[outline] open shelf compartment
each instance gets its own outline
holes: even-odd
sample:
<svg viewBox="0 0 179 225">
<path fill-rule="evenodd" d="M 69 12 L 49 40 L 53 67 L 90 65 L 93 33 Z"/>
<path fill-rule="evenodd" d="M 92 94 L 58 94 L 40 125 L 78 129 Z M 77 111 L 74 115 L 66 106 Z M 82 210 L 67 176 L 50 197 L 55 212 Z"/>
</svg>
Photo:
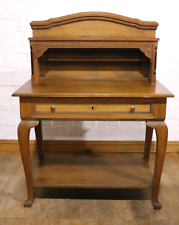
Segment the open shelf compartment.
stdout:
<svg viewBox="0 0 179 225">
<path fill-rule="evenodd" d="M 150 59 L 138 48 L 113 48 L 88 48 L 84 49 L 74 48 L 68 48 L 64 49 L 60 48 L 48 48 L 39 59 L 40 71 L 40 78 L 53 78 L 51 77 L 59 78 L 84 78 L 82 79 L 91 78 L 124 78 L 148 78 L 149 76 Z"/>
<path fill-rule="evenodd" d="M 135 61 L 147 61 L 149 60 L 140 49 L 124 48 L 117 48 L 113 49 L 109 48 L 85 48 L 87 49 L 81 48 L 82 49 L 76 48 L 69 48 L 65 49 L 61 48 L 50 48 L 38 59 L 42 62 L 43 61 L 55 61 L 53 62 L 60 61 L 70 61 L 68 62 L 73 61 L 79 62 L 84 61 L 98 61 L 96 62 L 105 61 L 105 62 L 112 61 L 119 61 L 117 62 L 124 61 L 130 61 L 128 62 Z"/>
</svg>

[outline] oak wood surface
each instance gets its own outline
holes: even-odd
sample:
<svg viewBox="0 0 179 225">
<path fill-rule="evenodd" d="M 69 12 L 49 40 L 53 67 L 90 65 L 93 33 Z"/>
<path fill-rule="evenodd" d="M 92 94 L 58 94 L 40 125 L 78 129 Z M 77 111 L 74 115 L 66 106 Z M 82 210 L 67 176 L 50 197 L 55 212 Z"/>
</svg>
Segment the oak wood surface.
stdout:
<svg viewBox="0 0 179 225">
<path fill-rule="evenodd" d="M 65 36 L 107 36 L 105 35 L 112 36 L 121 36 L 121 34 L 128 37 L 128 36 L 137 37 L 142 36 L 141 33 L 145 37 L 154 37 L 158 24 L 157 22 L 143 21 L 139 20 L 110 13 L 98 12 L 86 12 L 82 13 L 79 13 L 57 18 L 50 19 L 45 21 L 35 21 L 31 22 L 31 26 L 33 30 L 33 37 L 40 36 L 55 36 L 55 35 L 64 37 Z M 47 28 L 49 32 L 45 32 Z"/>
<path fill-rule="evenodd" d="M 91 78 L 105 79 L 109 79 L 130 78 L 138 78 L 149 77 L 149 58 L 145 56 L 141 49 L 137 49 L 129 48 L 130 49 L 118 48 L 115 49 L 109 48 L 48 48 L 40 58 L 39 56 L 40 74 L 40 78 L 67 78 L 71 79 L 78 78 L 93 79 Z"/>
<path fill-rule="evenodd" d="M 146 129 L 145 142 L 144 155 L 144 159 L 148 160 L 149 161 L 151 146 L 152 141 L 153 129 L 152 127 L 146 125 Z"/>
<path fill-rule="evenodd" d="M 133 158 L 125 156 L 123 157 L 117 153 L 80 153 L 73 153 L 47 154 L 44 160 L 34 166 L 34 178 L 33 185 L 36 187 L 61 187 L 84 188 L 147 188 L 151 187 L 151 181 L 152 179 L 148 164 L 146 160 Z"/>
<path fill-rule="evenodd" d="M 158 122 L 147 122 L 147 126 L 153 129 L 155 129 L 156 133 L 157 140 L 156 155 L 154 170 L 153 178 L 152 191 L 152 201 L 154 209 L 160 209 L 161 207 L 161 205 L 159 201 L 158 200 L 159 189 L 160 181 L 162 173 L 164 161 L 166 150 L 168 135 L 168 129 L 164 121 L 160 122 L 156 121 Z M 148 133 L 150 141 L 151 143 L 151 135 L 152 134 Z"/>
<path fill-rule="evenodd" d="M 59 105 L 55 102 L 53 97 L 51 103 L 46 105 L 44 101 L 36 101 L 32 100 L 37 104 L 32 103 L 31 99 L 28 101 L 23 98 L 20 105 L 20 114 L 22 119 L 46 119 L 73 120 L 116 120 L 139 120 L 143 121 L 152 120 L 165 120 L 166 105 L 165 100 L 157 102 L 151 105 L 147 104 L 147 100 L 143 100 L 144 105 L 140 105 L 138 101 L 126 100 L 125 104 L 110 104 L 110 100 L 104 104 L 99 101 L 99 104 L 96 104 L 92 101 L 86 101 L 85 104 L 78 104 L 79 98 L 75 98 L 73 101 L 74 103 L 76 99 L 76 104 L 68 104 L 68 101 L 66 99 L 66 104 Z M 128 106 L 127 102 L 132 104 L 129 105 Z"/>
<path fill-rule="evenodd" d="M 37 150 L 39 159 L 43 159 L 44 153 L 43 139 L 42 126 L 42 121 L 37 121 L 39 122 L 37 126 L 35 126 L 35 131 L 37 146 Z"/>
<path fill-rule="evenodd" d="M 28 200 L 24 205 L 31 206 L 33 199 L 33 186 L 72 187 L 131 187 L 135 188 L 152 187 L 152 199 L 154 208 L 161 208 L 158 200 L 159 186 L 163 165 L 167 140 L 167 128 L 164 122 L 166 111 L 166 98 L 174 96 L 158 80 L 156 83 L 156 58 L 158 39 L 154 36 L 158 23 L 150 21 L 146 22 L 114 14 L 97 12 L 86 12 L 48 20 L 32 22 L 33 38 L 29 38 L 31 47 L 32 61 L 32 78 L 12 95 L 20 97 L 21 122 L 19 126 L 19 142 L 28 188 Z M 57 163 L 57 157 L 49 162 L 50 158 L 40 160 L 34 172 L 34 180 L 32 174 L 29 150 L 29 129 L 35 126 L 39 155 L 41 159 L 43 145 L 41 123 L 42 119 L 75 120 L 139 120 L 148 121 L 147 126 L 155 129 L 157 134 L 157 147 L 153 178 L 153 183 L 149 182 L 149 173 L 148 160 L 152 134 L 147 128 L 144 159 L 137 163 L 131 159 L 121 160 L 116 155 L 112 158 L 101 155 L 78 154 L 67 157 L 61 157 Z M 140 112 L 137 108 L 146 108 L 147 104 L 149 108 Z M 130 106 L 130 112 L 123 109 Z"/>
<path fill-rule="evenodd" d="M 158 81 L 154 85 L 147 80 L 140 79 L 136 80 L 123 79 L 121 80 L 109 80 L 111 79 L 103 80 L 94 80 L 77 79 L 73 80 L 67 79 L 43 79 L 37 84 L 33 84 L 30 80 L 23 85 L 23 86 L 13 93 L 13 96 L 26 97 L 123 97 L 127 98 L 128 97 L 135 98 L 139 97 L 144 99 L 147 98 L 159 98 L 173 97 L 173 94 Z"/>
<path fill-rule="evenodd" d="M 42 21 L 35 21 L 31 22 L 31 25 L 32 29 L 41 29 L 56 25 L 62 23 L 62 24 L 65 23 L 71 22 L 75 20 L 77 21 L 81 18 L 86 20 L 88 18 L 97 19 L 97 18 L 101 19 L 112 20 L 117 20 L 114 22 L 118 21 L 120 23 L 125 23 L 125 22 L 131 25 L 132 26 L 138 26 L 145 29 L 156 29 L 158 25 L 158 23 L 157 22 L 147 21 L 142 21 L 138 19 L 128 17 L 119 15 L 113 13 L 101 12 L 85 12 L 83 13 L 77 13 L 66 16 L 64 16 L 57 18 L 50 19 Z"/>
<path fill-rule="evenodd" d="M 131 105 L 119 104 L 108 104 L 104 105 L 96 104 L 81 104 L 83 105 L 75 104 L 53 104 L 55 105 L 49 104 L 36 104 L 35 107 L 35 111 L 38 112 L 67 112 L 65 113 L 72 112 L 80 112 L 78 111 L 85 112 L 108 112 L 138 112 L 136 113 L 143 112 L 150 112 L 150 105 L 134 105 L 132 109 L 131 107 L 132 107 Z"/>
<path fill-rule="evenodd" d="M 39 78 L 44 76 L 45 72 L 51 70 L 50 64 L 47 59 L 45 67 L 41 60 L 48 52 L 59 51 L 59 56 L 57 57 L 49 57 L 50 61 L 53 62 L 58 58 L 59 59 L 60 53 L 64 48 L 65 52 L 64 57 L 61 57 L 62 61 L 76 62 L 78 61 L 81 65 L 85 58 L 88 65 L 91 60 L 93 61 L 102 50 L 106 63 L 119 61 L 123 62 L 126 61 L 126 53 L 130 51 L 135 52 L 135 59 L 139 52 L 144 54 L 143 57 L 138 57 L 138 62 L 145 60 L 148 68 L 145 69 L 145 73 L 141 74 L 139 73 L 135 74 L 135 69 L 128 69 L 133 71 L 134 77 L 138 77 L 141 75 L 148 77 L 148 81 L 155 82 L 156 78 L 154 72 L 156 72 L 154 67 L 156 59 L 155 54 L 158 40 L 155 36 L 155 30 L 157 29 L 158 23 L 157 22 L 143 21 L 114 14 L 99 12 L 86 12 L 82 13 L 74 14 L 63 17 L 55 18 L 44 21 L 36 21 L 31 22 L 31 27 L 33 31 L 33 38 L 30 38 L 31 51 L 33 60 L 32 67 L 33 65 L 33 73 L 32 80 L 35 84 L 39 82 Z M 126 76 L 125 72 L 119 67 L 117 76 Z M 81 51 L 86 52 L 84 56 L 79 58 L 79 54 Z M 113 54 L 118 50 L 117 58 L 109 55 Z M 57 71 L 61 71 L 62 68 L 55 66 Z M 63 75 L 69 74 L 67 68 Z M 95 48 L 97 48 L 98 54 L 94 53 Z M 66 58 L 68 51 L 72 52 Z M 139 70 L 144 66 L 140 65 L 138 69 Z M 94 54 L 89 53 L 89 48 L 93 53 Z M 48 76 L 54 74 L 54 70 L 53 73 L 49 73 Z M 84 72 L 82 76 L 87 76 Z M 108 77 L 113 73 L 108 73 Z M 104 67 L 103 70 L 108 71 Z M 120 54 L 121 49 L 123 53 Z M 88 73 L 87 75 L 93 75 Z M 129 59 L 132 57 L 127 57 Z M 112 67 L 111 72 L 113 72 Z M 106 74 L 101 72 L 101 74 Z"/>
<path fill-rule="evenodd" d="M 32 204 L 34 200 L 33 183 L 33 177 L 31 161 L 29 145 L 29 141 L 30 129 L 33 127 L 37 126 L 39 122 L 37 121 L 22 121 L 19 123 L 18 130 L 18 135 L 19 145 L 22 161 L 26 178 L 27 187 L 28 193 L 28 197 L 25 203 L 24 204 L 25 207 L 30 207 Z"/>
</svg>

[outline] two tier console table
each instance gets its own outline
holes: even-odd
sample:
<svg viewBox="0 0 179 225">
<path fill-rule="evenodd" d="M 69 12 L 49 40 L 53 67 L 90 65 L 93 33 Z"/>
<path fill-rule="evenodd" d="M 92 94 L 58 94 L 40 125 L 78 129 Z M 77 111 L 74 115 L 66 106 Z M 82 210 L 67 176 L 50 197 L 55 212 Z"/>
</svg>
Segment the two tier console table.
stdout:
<svg viewBox="0 0 179 225">
<path fill-rule="evenodd" d="M 167 141 L 167 127 L 164 121 L 166 113 L 166 103 L 167 97 L 173 97 L 172 93 L 167 90 L 156 78 L 156 60 L 158 39 L 154 36 L 158 25 L 158 22 L 147 22 L 110 13 L 94 12 L 85 12 L 47 20 L 30 22 L 33 30 L 33 36 L 30 40 L 32 67 L 32 78 L 12 95 L 20 97 L 20 111 L 21 121 L 18 128 L 18 136 L 21 155 L 27 183 L 28 197 L 24 205 L 30 208 L 34 199 L 34 187 L 92 188 L 151 188 L 151 198 L 154 209 L 162 208 L 158 200 L 160 179 L 162 173 Z M 144 155 L 141 159 L 121 157 L 119 153 L 94 153 L 74 155 L 67 152 L 53 157 L 43 153 L 42 120 L 60 120 L 127 121 L 146 121 L 146 134 L 144 150 Z M 35 129 L 38 153 L 40 163 L 33 168 L 29 148 L 29 131 L 34 127 Z M 155 129 L 157 138 L 156 156 L 153 174 L 151 176 L 148 163 L 153 129 Z"/>
</svg>

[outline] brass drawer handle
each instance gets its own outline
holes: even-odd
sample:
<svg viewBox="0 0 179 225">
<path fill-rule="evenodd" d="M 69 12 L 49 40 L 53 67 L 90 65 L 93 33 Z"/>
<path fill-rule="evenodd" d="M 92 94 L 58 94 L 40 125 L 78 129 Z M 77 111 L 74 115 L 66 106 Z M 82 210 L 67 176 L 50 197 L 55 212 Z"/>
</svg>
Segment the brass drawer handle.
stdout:
<svg viewBox="0 0 179 225">
<path fill-rule="evenodd" d="M 55 111 L 55 106 L 51 106 L 51 112 L 54 113 Z"/>
<path fill-rule="evenodd" d="M 135 112 L 135 106 L 131 106 L 130 108 L 130 112 L 133 113 Z"/>
</svg>

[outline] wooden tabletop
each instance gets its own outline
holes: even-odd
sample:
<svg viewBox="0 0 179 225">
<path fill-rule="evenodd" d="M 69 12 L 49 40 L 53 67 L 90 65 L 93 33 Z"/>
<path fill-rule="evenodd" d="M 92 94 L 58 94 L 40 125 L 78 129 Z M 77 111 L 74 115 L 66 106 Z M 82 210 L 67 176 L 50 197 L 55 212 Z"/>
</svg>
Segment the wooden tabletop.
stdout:
<svg viewBox="0 0 179 225">
<path fill-rule="evenodd" d="M 28 81 L 15 92 L 14 91 L 13 96 L 26 97 L 131 97 L 154 98 L 158 98 L 174 97 L 174 95 L 158 81 L 155 83 L 151 83 L 147 80 L 142 79 L 128 80 L 130 79 L 116 80 L 107 80 L 73 79 L 75 80 L 69 79 L 42 79 L 36 84 L 31 83 L 31 80 Z"/>
</svg>

